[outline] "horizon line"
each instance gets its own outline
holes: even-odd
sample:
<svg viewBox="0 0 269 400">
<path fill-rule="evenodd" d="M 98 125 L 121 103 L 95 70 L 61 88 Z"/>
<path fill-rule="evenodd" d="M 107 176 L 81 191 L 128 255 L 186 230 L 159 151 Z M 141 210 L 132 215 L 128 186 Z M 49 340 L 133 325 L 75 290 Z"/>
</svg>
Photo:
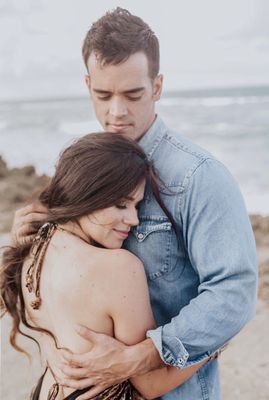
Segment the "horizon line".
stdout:
<svg viewBox="0 0 269 400">
<path fill-rule="evenodd" d="M 177 95 L 200 95 L 206 92 L 211 95 L 215 94 L 219 91 L 227 92 L 234 91 L 241 91 L 245 92 L 244 95 L 251 95 L 251 93 L 245 93 L 254 89 L 263 89 L 269 93 L 269 83 L 263 83 L 265 84 L 242 85 L 220 86 L 209 86 L 193 88 L 175 89 L 167 89 L 162 92 L 162 97 L 167 97 Z M 88 99 L 88 95 L 73 95 L 73 96 L 69 94 L 65 95 L 56 95 L 55 96 L 51 95 L 50 96 L 38 97 L 37 96 L 31 97 L 20 97 L 0 98 L 0 104 L 7 103 L 19 103 L 26 102 L 24 103 L 40 102 L 38 103 L 53 101 L 70 101 L 71 99 L 75 101 L 81 100 Z"/>
</svg>

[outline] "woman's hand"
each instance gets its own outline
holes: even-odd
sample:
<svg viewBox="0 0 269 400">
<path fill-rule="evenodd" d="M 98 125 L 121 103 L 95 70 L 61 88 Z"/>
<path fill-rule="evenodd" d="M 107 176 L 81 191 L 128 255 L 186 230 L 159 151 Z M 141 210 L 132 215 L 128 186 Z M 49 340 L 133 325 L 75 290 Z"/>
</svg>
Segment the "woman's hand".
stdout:
<svg viewBox="0 0 269 400">
<path fill-rule="evenodd" d="M 48 212 L 46 207 L 37 202 L 35 202 L 17 210 L 15 214 L 12 227 L 11 234 L 12 245 L 16 246 L 17 245 L 25 245 L 31 242 L 33 238 L 35 233 L 35 229 L 33 227 L 33 223 L 39 221 L 45 221 L 48 216 Z"/>
</svg>

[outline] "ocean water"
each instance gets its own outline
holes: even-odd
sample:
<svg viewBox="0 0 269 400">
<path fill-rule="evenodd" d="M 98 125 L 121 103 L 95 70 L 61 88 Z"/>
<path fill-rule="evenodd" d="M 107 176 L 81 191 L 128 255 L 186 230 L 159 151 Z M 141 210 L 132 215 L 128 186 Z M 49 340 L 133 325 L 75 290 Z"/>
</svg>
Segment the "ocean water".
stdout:
<svg viewBox="0 0 269 400">
<path fill-rule="evenodd" d="M 269 87 L 251 87 L 253 88 L 219 89 L 165 93 L 157 106 L 157 110 L 169 127 L 173 128 L 185 135 L 209 151 L 226 165 L 239 183 L 247 205 L 248 211 L 255 213 L 269 214 Z M 70 98 L 8 102 L 0 102 L 0 153 L 11 167 L 33 164 L 36 168 L 38 173 L 46 173 L 51 174 L 60 151 L 75 138 L 87 133 L 102 130 L 96 119 L 89 98 Z"/>
</svg>

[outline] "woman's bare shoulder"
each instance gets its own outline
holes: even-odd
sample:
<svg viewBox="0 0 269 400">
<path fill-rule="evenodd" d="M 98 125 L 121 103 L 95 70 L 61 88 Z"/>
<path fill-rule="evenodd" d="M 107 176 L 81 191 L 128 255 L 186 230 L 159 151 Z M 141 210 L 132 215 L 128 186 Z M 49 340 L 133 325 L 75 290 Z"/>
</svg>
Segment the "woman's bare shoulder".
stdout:
<svg viewBox="0 0 269 400">
<path fill-rule="evenodd" d="M 141 279 L 145 279 L 145 275 L 144 268 L 143 264 L 139 258 L 127 250 L 123 249 L 110 250 L 108 249 L 101 249 L 103 250 L 99 255 L 99 259 L 98 264 L 100 264 L 100 270 L 104 273 L 109 275 L 114 280 L 121 277 L 121 281 L 124 279 L 131 279 L 135 276 Z"/>
<path fill-rule="evenodd" d="M 86 285 L 88 279 L 94 263 L 94 251 L 92 250 L 92 246 L 69 234 L 59 234 L 57 237 L 53 237 L 53 239 L 46 255 L 45 262 L 42 273 L 45 279 L 46 271 L 50 280 L 53 281 L 55 289 L 64 290 L 68 290 L 70 286 L 76 287 Z"/>
<path fill-rule="evenodd" d="M 57 265 L 53 272 L 55 284 L 57 282 L 66 288 L 70 285 L 80 287 L 80 291 L 83 287 L 88 288 L 89 282 L 94 282 L 102 286 L 109 282 L 111 288 L 116 281 L 127 282 L 135 277 L 140 280 L 145 278 L 144 268 L 142 263 L 135 255 L 124 249 L 109 249 L 99 248 L 88 244 L 70 235 L 64 238 L 59 237 L 59 241 L 55 243 L 56 251 L 51 256 Z"/>
<path fill-rule="evenodd" d="M 124 265 L 126 268 L 127 264 L 131 269 L 133 267 L 131 266 L 136 266 L 141 265 L 139 266 L 143 267 L 143 265 L 140 259 L 129 251 L 124 249 L 112 249 L 114 250 L 106 249 L 101 249 L 103 250 L 102 255 L 100 252 L 100 256 L 105 258 L 109 258 L 111 262 L 111 266 L 113 266 L 118 267 Z"/>
<path fill-rule="evenodd" d="M 107 293 L 116 293 L 118 294 L 110 297 L 117 301 L 122 301 L 123 297 L 127 302 L 127 299 L 133 298 L 137 296 L 141 296 L 148 295 L 148 289 L 146 276 L 143 264 L 140 259 L 128 251 L 123 249 L 113 250 L 108 251 L 109 257 L 104 256 L 103 261 L 100 265 L 99 271 L 107 287 L 106 288 Z"/>
</svg>

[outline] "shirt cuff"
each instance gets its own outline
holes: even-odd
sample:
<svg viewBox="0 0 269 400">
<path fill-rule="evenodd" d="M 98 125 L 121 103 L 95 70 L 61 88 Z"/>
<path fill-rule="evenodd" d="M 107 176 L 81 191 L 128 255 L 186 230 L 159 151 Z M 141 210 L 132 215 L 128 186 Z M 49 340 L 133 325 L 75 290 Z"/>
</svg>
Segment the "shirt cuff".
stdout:
<svg viewBox="0 0 269 400">
<path fill-rule="evenodd" d="M 177 368 L 183 368 L 189 358 L 189 354 L 182 343 L 177 337 L 169 336 L 165 336 L 163 333 L 162 327 L 158 327 L 157 329 L 153 330 L 149 330 L 146 335 L 146 336 L 152 340 L 160 355 L 160 356 L 164 363 L 173 366 Z"/>
<path fill-rule="evenodd" d="M 219 357 L 221 352 L 225 350 L 228 344 L 228 343 L 225 344 L 217 350 L 205 353 L 205 354 L 197 356 L 194 360 L 189 360 L 189 354 L 180 339 L 174 336 L 169 336 L 165 335 L 163 331 L 163 327 L 159 327 L 154 330 L 150 330 L 146 333 L 146 337 L 151 339 L 156 347 L 163 362 L 168 365 L 178 368 L 188 367 L 196 364 L 202 361 L 207 358 L 209 358 L 208 362 Z"/>
</svg>

